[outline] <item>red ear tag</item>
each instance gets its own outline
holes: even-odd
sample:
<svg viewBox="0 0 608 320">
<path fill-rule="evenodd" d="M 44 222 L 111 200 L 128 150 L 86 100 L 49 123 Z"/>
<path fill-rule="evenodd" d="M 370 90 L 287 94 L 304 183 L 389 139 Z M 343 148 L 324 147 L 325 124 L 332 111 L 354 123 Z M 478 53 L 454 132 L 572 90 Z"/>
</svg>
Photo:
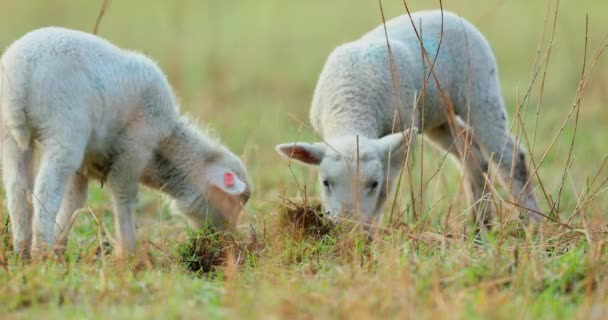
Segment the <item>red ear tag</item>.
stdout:
<svg viewBox="0 0 608 320">
<path fill-rule="evenodd" d="M 228 172 L 224 174 L 224 181 L 225 185 L 229 187 L 233 187 L 235 184 L 234 176 L 232 173 Z"/>
</svg>

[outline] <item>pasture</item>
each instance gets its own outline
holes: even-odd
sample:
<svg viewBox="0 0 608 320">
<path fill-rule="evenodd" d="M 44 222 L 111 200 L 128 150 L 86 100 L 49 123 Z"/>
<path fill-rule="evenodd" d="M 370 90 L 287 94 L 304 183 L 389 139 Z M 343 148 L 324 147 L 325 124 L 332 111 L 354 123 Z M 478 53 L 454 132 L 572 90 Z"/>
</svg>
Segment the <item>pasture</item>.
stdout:
<svg viewBox="0 0 608 320">
<path fill-rule="evenodd" d="M 198 119 L 201 127 L 210 127 L 230 149 L 243 157 L 254 183 L 254 194 L 245 209 L 238 232 L 224 240 L 223 257 L 209 272 L 190 271 L 188 240 L 209 236 L 187 229 L 184 219 L 170 214 L 167 198 L 142 188 L 136 210 L 137 253 L 126 262 L 117 261 L 112 257 L 113 220 L 109 195 L 98 183 L 91 183 L 87 207 L 79 212 L 65 257 L 39 262 L 21 261 L 10 252 L 7 218 L 3 203 L 0 219 L 0 318 L 44 318 L 213 319 L 433 319 L 520 318 L 524 319 L 603 318 L 608 312 L 608 146 L 606 142 L 608 117 L 608 56 L 602 54 L 608 43 L 608 2 L 593 0 L 569 1 L 479 0 L 444 1 L 443 8 L 458 13 L 476 25 L 487 38 L 495 53 L 512 131 L 532 155 L 531 167 L 538 185 L 535 190 L 546 221 L 538 228 L 523 228 L 515 222 L 516 210 L 497 183 L 494 198 L 498 215 L 495 228 L 476 237 L 457 164 L 418 138 L 413 164 L 395 198 L 385 211 L 383 226 L 387 232 L 371 243 L 358 232 L 347 229 L 311 234 L 293 227 L 283 218 L 290 201 L 313 203 L 319 196 L 316 169 L 298 166 L 278 156 L 273 147 L 280 142 L 318 140 L 307 119 L 314 86 L 328 54 L 338 44 L 354 39 L 383 22 L 377 1 L 232 1 L 210 0 L 146 1 L 111 1 L 99 24 L 98 34 L 119 46 L 140 51 L 155 59 L 166 73 L 179 98 L 182 111 Z M 0 45 L 2 49 L 33 28 L 55 25 L 93 32 L 102 1 L 0 1 Z M 406 13 L 403 0 L 383 0 L 385 19 Z M 410 11 L 440 7 L 437 1 L 407 1 Z"/>
</svg>

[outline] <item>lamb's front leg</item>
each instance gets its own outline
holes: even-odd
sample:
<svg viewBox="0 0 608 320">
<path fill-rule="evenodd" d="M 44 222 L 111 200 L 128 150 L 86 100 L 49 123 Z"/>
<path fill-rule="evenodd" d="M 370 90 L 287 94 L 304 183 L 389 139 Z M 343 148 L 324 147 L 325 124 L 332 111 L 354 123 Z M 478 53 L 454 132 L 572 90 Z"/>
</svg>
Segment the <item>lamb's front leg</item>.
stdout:
<svg viewBox="0 0 608 320">
<path fill-rule="evenodd" d="M 117 157 L 111 168 L 110 172 L 107 179 L 107 183 L 111 191 L 115 214 L 115 226 L 117 234 L 117 257 L 124 258 L 127 254 L 135 252 L 135 231 L 134 214 L 139 182 L 140 177 L 151 156 L 152 152 L 141 146 L 134 146 L 130 145 L 124 147 Z M 131 141 L 138 141 L 137 138 Z"/>
<path fill-rule="evenodd" d="M 134 210 L 137 196 L 137 184 L 134 185 L 126 181 L 121 182 L 116 182 L 112 190 L 112 199 L 114 207 L 115 221 L 115 227 L 117 235 L 117 250 L 116 252 L 119 257 L 124 257 L 128 254 L 134 252 L 136 243 L 135 236 Z"/>
</svg>

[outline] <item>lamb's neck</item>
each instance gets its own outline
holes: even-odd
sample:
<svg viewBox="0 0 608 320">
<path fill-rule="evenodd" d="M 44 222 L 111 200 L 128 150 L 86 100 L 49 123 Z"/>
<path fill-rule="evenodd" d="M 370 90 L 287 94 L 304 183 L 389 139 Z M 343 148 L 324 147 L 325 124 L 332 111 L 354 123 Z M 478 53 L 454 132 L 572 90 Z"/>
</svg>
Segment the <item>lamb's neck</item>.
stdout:
<svg viewBox="0 0 608 320">
<path fill-rule="evenodd" d="M 188 182 L 188 176 L 171 158 L 167 157 L 166 153 L 157 151 L 154 154 L 148 166 L 145 171 L 142 179 L 142 183 L 150 188 L 158 190 L 174 198 L 176 198 L 183 194 L 185 186 Z"/>
<path fill-rule="evenodd" d="M 161 191 L 173 197 L 178 197 L 183 194 L 198 174 L 202 173 L 204 168 L 208 162 L 212 160 L 209 154 L 215 154 L 215 145 L 204 139 L 192 128 L 187 124 L 180 122 L 168 137 L 161 141 L 144 173 L 142 181 L 147 186 Z"/>
<path fill-rule="evenodd" d="M 188 181 L 188 177 L 186 173 L 179 164 L 180 159 L 176 156 L 180 154 L 179 150 L 182 144 L 180 137 L 179 128 L 175 128 L 171 135 L 162 141 L 154 152 L 151 159 L 142 176 L 142 183 L 150 188 L 158 190 L 174 198 L 179 197 L 182 193 L 184 188 L 184 184 Z"/>
</svg>

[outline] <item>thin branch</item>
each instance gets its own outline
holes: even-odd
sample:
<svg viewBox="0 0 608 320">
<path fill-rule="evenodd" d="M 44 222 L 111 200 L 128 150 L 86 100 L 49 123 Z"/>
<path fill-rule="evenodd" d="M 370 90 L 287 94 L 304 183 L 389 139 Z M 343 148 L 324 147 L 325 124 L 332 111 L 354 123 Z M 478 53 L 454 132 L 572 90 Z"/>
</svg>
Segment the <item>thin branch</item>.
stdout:
<svg viewBox="0 0 608 320">
<path fill-rule="evenodd" d="M 99 12 L 93 28 L 93 34 L 97 34 L 101 21 L 108 9 L 111 2 L 111 0 L 103 0 L 102 5 Z"/>
</svg>

